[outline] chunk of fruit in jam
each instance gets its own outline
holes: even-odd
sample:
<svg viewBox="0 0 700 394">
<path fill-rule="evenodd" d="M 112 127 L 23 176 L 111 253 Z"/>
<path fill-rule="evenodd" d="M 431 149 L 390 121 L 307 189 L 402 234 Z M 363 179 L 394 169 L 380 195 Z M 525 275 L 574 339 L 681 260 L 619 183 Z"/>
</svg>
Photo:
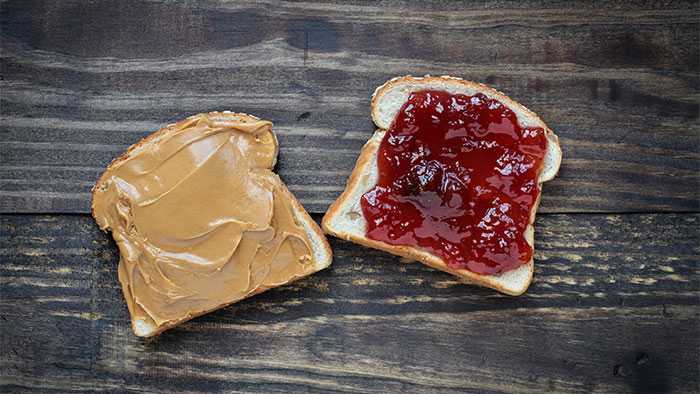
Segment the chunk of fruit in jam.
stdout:
<svg viewBox="0 0 700 394">
<path fill-rule="evenodd" d="M 525 238 L 525 231 L 540 192 L 538 180 L 547 146 L 545 131 L 541 128 L 524 128 L 519 125 L 516 115 L 503 104 L 480 93 L 470 96 L 439 91 L 425 90 L 412 93 L 397 115 L 380 145 L 377 162 L 379 174 L 378 184 L 360 198 L 363 214 L 367 221 L 367 237 L 394 245 L 414 246 L 441 257 L 453 268 L 465 268 L 478 274 L 495 274 L 519 267 L 531 260 L 533 251 Z"/>
</svg>

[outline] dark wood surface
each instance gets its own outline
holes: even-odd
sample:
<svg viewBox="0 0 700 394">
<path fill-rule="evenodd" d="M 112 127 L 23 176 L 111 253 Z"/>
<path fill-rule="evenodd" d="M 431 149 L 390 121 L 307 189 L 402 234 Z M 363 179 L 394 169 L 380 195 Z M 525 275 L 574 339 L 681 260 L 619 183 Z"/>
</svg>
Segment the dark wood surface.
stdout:
<svg viewBox="0 0 700 394">
<path fill-rule="evenodd" d="M 389 2 L 386 7 L 330 4 L 204 3 L 123 1 L 117 8 L 108 1 L 72 2 L 13 0 L 2 4 L 2 140 L 0 144 L 0 210 L 14 212 L 89 212 L 89 189 L 108 162 L 131 144 L 161 126 L 197 112 L 226 109 L 250 113 L 273 121 L 281 143 L 279 172 L 309 211 L 321 213 L 341 191 L 359 150 L 373 130 L 367 105 L 374 88 L 395 75 L 452 74 L 494 85 L 538 113 L 560 135 L 566 160 L 558 178 L 546 187 L 541 208 L 546 212 L 695 211 L 699 209 L 698 99 L 700 59 L 697 3 L 549 2 L 432 3 L 408 4 Z"/>
<path fill-rule="evenodd" d="M 109 390 L 122 389 L 169 392 L 191 390 L 401 392 L 453 392 L 466 391 L 507 392 L 574 392 L 665 391 L 688 392 L 698 389 L 698 255 L 700 215 L 649 214 L 619 215 L 547 215 L 538 219 L 536 281 L 524 296 L 514 298 L 457 283 L 447 274 L 334 239 L 335 260 L 331 268 L 292 285 L 279 288 L 185 324 L 153 340 L 143 341 L 132 334 L 116 276 L 117 253 L 110 237 L 98 231 L 89 216 L 3 216 L 0 243 L 2 285 L 3 365 L 5 389 Z"/>
<path fill-rule="evenodd" d="M 201 392 L 205 391 L 310 392 L 700 392 L 700 76 L 700 4 L 696 1 L 565 1 L 363 2 L 91 1 L 0 0 L 0 214 L 0 391 L 88 391 Z M 538 113 L 560 135 L 565 157 L 559 177 L 546 185 L 536 227 L 536 280 L 526 295 L 514 298 L 455 282 L 449 275 L 375 251 L 332 239 L 335 258 L 331 269 L 195 320 L 149 341 L 133 336 L 116 277 L 117 249 L 107 234 L 100 233 L 89 216 L 89 189 L 107 163 L 132 143 L 168 123 L 198 112 L 227 109 L 251 113 L 273 121 L 281 144 L 278 172 L 317 220 L 341 191 L 362 145 L 373 131 L 368 104 L 373 89 L 392 76 L 407 74 L 451 74 L 491 84 Z"/>
</svg>

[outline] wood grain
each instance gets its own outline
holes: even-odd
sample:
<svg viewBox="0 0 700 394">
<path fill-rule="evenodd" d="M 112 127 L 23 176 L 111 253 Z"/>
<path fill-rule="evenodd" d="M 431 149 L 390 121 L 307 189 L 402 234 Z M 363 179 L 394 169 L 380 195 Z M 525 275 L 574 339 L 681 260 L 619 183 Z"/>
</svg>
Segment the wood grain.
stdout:
<svg viewBox="0 0 700 394">
<path fill-rule="evenodd" d="M 332 239 L 335 260 L 331 268 L 302 281 L 279 288 L 185 324 L 153 340 L 143 341 L 132 335 L 116 275 L 117 249 L 87 215 L 0 215 L 0 392 L 140 391 L 145 392 L 549 392 L 695 392 L 700 386 L 700 246 L 700 55 L 698 1 L 434 1 L 412 2 L 144 1 L 0 0 L 0 213 L 88 213 L 89 190 L 107 163 L 131 144 L 164 125 L 198 112 L 227 109 L 250 113 L 272 120 L 281 144 L 278 172 L 310 212 L 322 213 L 340 193 L 361 147 L 373 131 L 367 104 L 374 88 L 395 75 L 450 74 L 491 84 L 538 113 L 561 137 L 565 158 L 559 178 L 544 186 L 542 212 L 537 220 L 535 281 L 526 295 L 514 298 L 455 282 L 449 275 L 375 251 Z"/>
<path fill-rule="evenodd" d="M 376 86 L 397 74 L 451 74 L 491 84 L 537 112 L 561 137 L 565 158 L 559 178 L 544 187 L 543 212 L 616 212 L 699 211 L 700 147 L 698 120 L 700 94 L 697 2 L 540 2 L 528 1 L 386 3 L 380 5 L 268 2 L 121 2 L 119 8 L 106 1 L 11 0 L 0 3 L 0 75 L 0 212 L 89 212 L 89 189 L 108 162 L 131 144 L 165 124 L 198 112 L 229 108 L 273 120 L 282 144 L 278 171 L 310 212 L 322 212 L 339 195 L 360 148 L 374 130 L 369 117 L 368 97 Z"/>
<path fill-rule="evenodd" d="M 535 281 L 527 294 L 516 299 L 455 282 L 449 275 L 375 251 L 332 239 L 336 259 L 331 268 L 297 283 L 277 289 L 190 322 L 147 342 L 133 336 L 116 277 L 117 251 L 112 241 L 85 215 L 62 216 L 8 215 L 0 217 L 0 336 L 3 350 L 0 356 L 0 391 L 113 391 L 182 392 L 186 391 L 407 392 L 692 392 L 699 386 L 698 349 L 700 274 L 697 263 L 700 255 L 700 215 L 650 214 L 609 215 L 565 214 L 538 217 Z"/>
</svg>

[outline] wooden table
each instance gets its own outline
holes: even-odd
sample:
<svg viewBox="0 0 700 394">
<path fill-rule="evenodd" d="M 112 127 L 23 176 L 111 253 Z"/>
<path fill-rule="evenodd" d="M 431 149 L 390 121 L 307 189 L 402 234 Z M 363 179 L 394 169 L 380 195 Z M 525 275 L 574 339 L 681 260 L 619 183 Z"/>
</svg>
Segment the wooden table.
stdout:
<svg viewBox="0 0 700 394">
<path fill-rule="evenodd" d="M 1 2 L 0 235 L 0 391 L 133 391 L 458 392 L 690 392 L 699 390 L 700 243 L 699 8 L 697 1 L 573 2 L 566 1 L 406 2 L 390 1 L 370 4 L 200 1 L 91 1 L 11 0 Z M 197 319 L 149 341 L 133 336 L 116 277 L 117 251 L 111 238 L 99 231 L 89 215 L 89 189 L 108 162 L 128 146 L 163 125 L 197 112 L 225 109 L 251 113 L 273 121 L 281 143 L 278 172 L 317 220 L 342 189 L 361 147 L 373 131 L 367 100 L 374 88 L 392 76 L 407 74 L 452 74 L 493 85 L 540 114 L 560 136 L 565 157 L 558 179 L 545 185 L 541 210 L 537 220 L 535 281 L 526 295 L 516 298 L 457 283 L 451 276 L 382 253 L 332 239 L 335 258 L 330 270 Z"/>
</svg>

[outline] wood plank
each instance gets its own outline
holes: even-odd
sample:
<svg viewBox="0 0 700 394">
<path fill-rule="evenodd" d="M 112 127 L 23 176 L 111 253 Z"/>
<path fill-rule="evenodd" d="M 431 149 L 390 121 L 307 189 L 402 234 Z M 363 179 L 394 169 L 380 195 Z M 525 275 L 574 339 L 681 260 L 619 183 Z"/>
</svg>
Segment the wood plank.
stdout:
<svg viewBox="0 0 700 394">
<path fill-rule="evenodd" d="M 475 3 L 423 2 L 416 4 L 390 3 L 383 7 L 328 3 L 206 2 L 130 2 L 120 7 L 105 7 L 98 2 L 3 1 L 0 64 L 0 212 L 89 212 L 89 189 L 107 163 L 129 145 L 163 125 L 200 111 L 228 109 L 252 113 L 274 121 L 282 144 L 278 171 L 310 212 L 322 212 L 339 195 L 361 147 L 373 130 L 368 111 L 368 97 L 376 86 L 392 76 L 403 74 L 452 74 L 492 84 L 539 113 L 561 137 L 566 157 L 559 177 L 546 186 L 541 209 L 546 212 L 616 212 L 699 211 L 700 147 L 698 120 L 700 53 L 698 44 L 697 2 L 674 2 L 666 6 L 651 2 L 552 2 L 546 6 L 534 1 Z"/>
<path fill-rule="evenodd" d="M 183 391 L 424 392 L 691 392 L 698 388 L 699 339 L 700 250 L 699 215 L 654 214 L 622 215 L 561 214 L 538 217 L 535 282 L 525 296 L 514 298 L 455 282 L 449 275 L 375 251 L 332 239 L 335 258 L 331 268 L 297 283 L 271 291 L 190 322 L 153 340 L 141 341 L 130 332 L 127 313 L 116 278 L 117 253 L 113 242 L 86 216 L 0 215 L 0 339 L 3 351 L 0 355 L 0 391 L 26 390 L 179 392 Z"/>
</svg>

